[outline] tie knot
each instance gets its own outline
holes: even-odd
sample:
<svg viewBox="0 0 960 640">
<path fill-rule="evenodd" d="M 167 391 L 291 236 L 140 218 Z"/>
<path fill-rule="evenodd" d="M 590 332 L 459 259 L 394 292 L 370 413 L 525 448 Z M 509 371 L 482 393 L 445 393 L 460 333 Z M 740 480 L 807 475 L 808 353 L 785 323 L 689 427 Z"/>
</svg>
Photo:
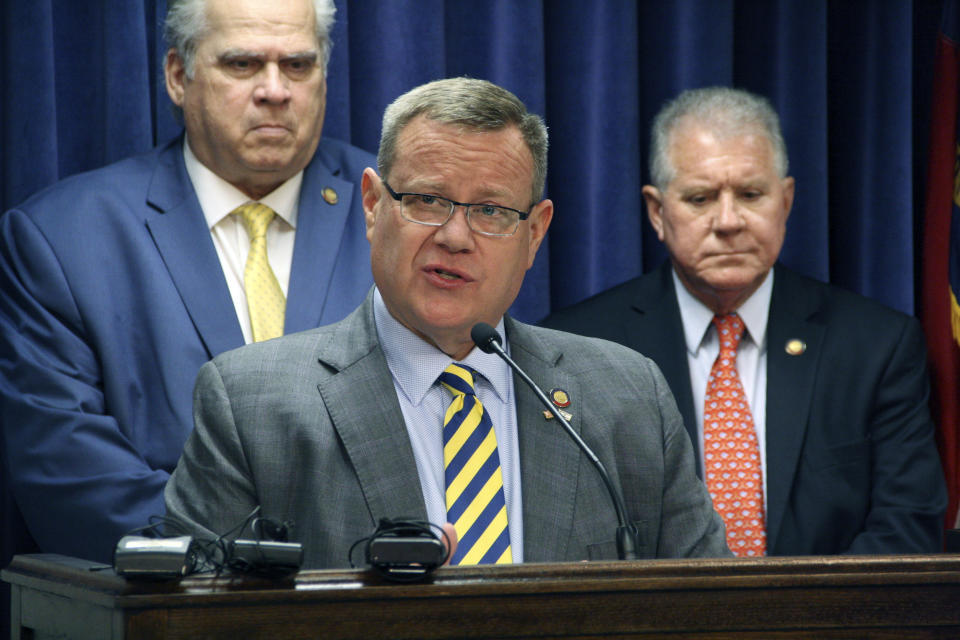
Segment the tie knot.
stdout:
<svg viewBox="0 0 960 640">
<path fill-rule="evenodd" d="M 251 239 L 265 237 L 267 228 L 275 215 L 274 211 L 265 205 L 255 202 L 250 202 L 237 208 L 234 212 L 240 215 L 245 228 L 248 234 Z"/>
<path fill-rule="evenodd" d="M 471 367 L 458 363 L 452 363 L 438 376 L 438 381 L 449 389 L 455 394 L 460 395 L 475 395 L 474 382 L 476 372 Z"/>
<path fill-rule="evenodd" d="M 724 315 L 714 315 L 713 322 L 716 328 L 721 351 L 736 351 L 744 332 L 744 325 L 739 315 L 735 313 Z"/>
</svg>

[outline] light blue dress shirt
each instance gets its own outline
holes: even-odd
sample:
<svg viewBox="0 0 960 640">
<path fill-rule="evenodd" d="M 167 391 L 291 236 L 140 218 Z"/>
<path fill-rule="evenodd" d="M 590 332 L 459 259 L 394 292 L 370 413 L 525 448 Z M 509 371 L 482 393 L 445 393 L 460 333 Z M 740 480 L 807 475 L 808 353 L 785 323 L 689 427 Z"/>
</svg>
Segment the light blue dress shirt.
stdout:
<svg viewBox="0 0 960 640">
<path fill-rule="evenodd" d="M 374 290 L 374 318 L 379 341 L 389 367 L 414 454 L 429 521 L 438 525 L 446 521 L 445 491 L 442 430 L 445 412 L 454 395 L 436 381 L 438 377 L 453 359 L 412 332 L 389 313 L 378 290 Z M 522 501 L 516 411 L 512 371 L 507 364 L 497 356 L 474 348 L 465 359 L 458 361 L 478 371 L 481 377 L 475 381 L 476 394 L 493 421 L 502 471 L 513 562 L 518 563 L 523 561 Z M 496 327 L 509 354 L 502 318 Z"/>
</svg>

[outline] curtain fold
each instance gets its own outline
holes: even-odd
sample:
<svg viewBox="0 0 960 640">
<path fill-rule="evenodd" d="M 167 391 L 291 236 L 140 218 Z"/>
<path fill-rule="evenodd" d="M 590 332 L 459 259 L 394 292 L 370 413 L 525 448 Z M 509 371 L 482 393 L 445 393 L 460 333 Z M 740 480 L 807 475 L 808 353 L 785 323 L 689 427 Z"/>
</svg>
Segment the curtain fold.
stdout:
<svg viewBox="0 0 960 640">
<path fill-rule="evenodd" d="M 639 65 L 636 7 L 625 3 L 619 6 L 581 4 L 563 12 L 547 12 L 547 98 L 545 115 L 551 138 L 549 194 L 557 208 L 549 235 L 550 252 L 550 295 L 555 307 L 569 304 L 639 274 L 642 270 L 642 246 L 643 210 L 641 194 L 641 173 Z"/>
</svg>

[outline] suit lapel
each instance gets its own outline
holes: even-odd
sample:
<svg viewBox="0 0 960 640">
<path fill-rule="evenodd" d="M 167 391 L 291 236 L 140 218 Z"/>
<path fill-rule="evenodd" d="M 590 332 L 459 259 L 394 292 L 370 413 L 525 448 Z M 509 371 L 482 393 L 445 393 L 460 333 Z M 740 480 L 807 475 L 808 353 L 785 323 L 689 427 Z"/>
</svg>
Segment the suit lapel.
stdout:
<svg viewBox="0 0 960 640">
<path fill-rule="evenodd" d="M 147 195 L 147 201 L 161 215 L 149 216 L 146 223 L 184 305 L 210 357 L 244 344 L 242 333 L 217 254 L 210 237 L 210 233 L 183 164 L 181 143 L 173 143 L 162 152 Z"/>
<path fill-rule="evenodd" d="M 425 521 L 427 517 L 412 447 L 386 361 L 377 341 L 372 311 L 372 299 L 369 295 L 362 306 L 327 335 L 329 339 L 318 347 L 318 365 L 336 369 L 336 375 L 319 378 L 318 386 L 321 398 L 356 473 L 374 523 L 385 517 L 407 517 Z"/>
<path fill-rule="evenodd" d="M 573 524 L 577 483 L 581 465 L 580 451 L 556 420 L 547 420 L 541 403 L 523 381 L 514 376 L 520 456 L 524 525 L 524 561 L 529 562 L 545 561 L 550 558 L 565 558 Z M 575 378 L 562 372 L 556 365 L 563 353 L 555 349 L 548 348 L 524 327 L 507 317 L 506 328 L 513 359 L 547 392 L 554 388 L 564 389 L 575 400 L 583 396 Z M 573 415 L 571 425 L 579 433 L 582 427 L 575 403 L 569 410 Z"/>
<path fill-rule="evenodd" d="M 291 269 L 285 324 L 285 334 L 320 326 L 322 318 L 349 214 L 354 191 L 353 183 L 333 175 L 318 157 L 306 168 L 299 204 L 293 263 Z M 325 279 L 320 279 L 319 274 L 328 274 Z"/>
<path fill-rule="evenodd" d="M 654 360 L 664 375 L 674 396 L 693 445 L 698 471 L 702 475 L 695 409 L 691 387 L 686 342 L 672 275 L 672 264 L 666 260 L 656 271 L 641 279 L 632 303 L 636 322 L 624 331 L 630 331 L 632 336 L 626 345 Z"/>
<path fill-rule="evenodd" d="M 798 276 L 777 266 L 769 315 L 767 346 L 766 462 L 767 466 L 767 514 L 768 548 L 776 554 L 776 544 L 796 472 L 811 405 L 825 327 L 813 318 L 820 304 L 819 296 L 806 295 Z M 786 349 L 788 341 L 797 339 L 807 346 L 801 355 L 789 355 Z"/>
</svg>

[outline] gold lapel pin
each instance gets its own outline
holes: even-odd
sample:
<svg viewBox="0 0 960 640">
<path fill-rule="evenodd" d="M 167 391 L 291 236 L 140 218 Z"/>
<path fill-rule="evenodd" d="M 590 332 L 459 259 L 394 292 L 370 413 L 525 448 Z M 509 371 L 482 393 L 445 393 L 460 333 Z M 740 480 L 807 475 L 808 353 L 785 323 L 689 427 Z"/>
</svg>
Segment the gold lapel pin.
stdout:
<svg viewBox="0 0 960 640">
<path fill-rule="evenodd" d="M 805 342 L 799 339 L 789 339 L 785 346 L 785 350 L 788 355 L 797 356 L 803 354 L 806 350 L 807 346 Z"/>
<path fill-rule="evenodd" d="M 560 388 L 555 388 L 550 391 L 550 397 L 553 404 L 559 408 L 565 408 L 570 406 L 571 402 L 569 396 L 566 391 Z"/>
<path fill-rule="evenodd" d="M 328 204 L 333 205 L 338 204 L 338 195 L 336 191 L 331 187 L 325 187 L 321 193 L 323 198 Z"/>
<path fill-rule="evenodd" d="M 554 388 L 549 393 L 550 400 L 557 408 L 557 412 L 561 415 L 568 421 L 572 420 L 573 415 L 563 410 L 571 405 L 571 401 L 568 393 L 564 390 L 560 388 Z M 554 419 L 553 413 L 545 409 L 544 416 L 547 420 Z"/>
</svg>

